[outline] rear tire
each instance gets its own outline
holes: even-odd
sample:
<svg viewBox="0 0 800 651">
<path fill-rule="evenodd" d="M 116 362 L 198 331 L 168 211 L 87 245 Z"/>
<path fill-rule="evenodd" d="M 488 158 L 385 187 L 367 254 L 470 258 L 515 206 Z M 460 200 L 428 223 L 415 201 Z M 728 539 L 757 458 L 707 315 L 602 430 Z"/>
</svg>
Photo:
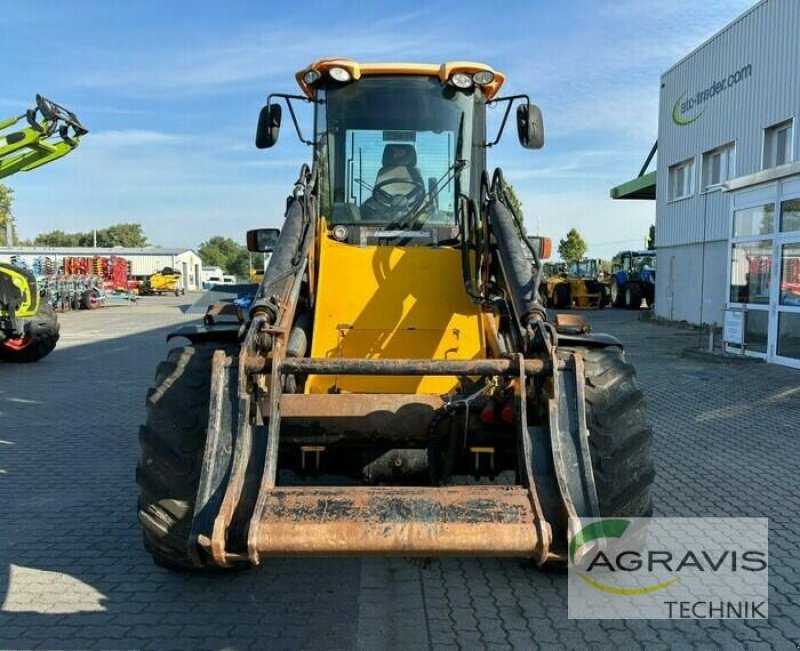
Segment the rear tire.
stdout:
<svg viewBox="0 0 800 651">
<path fill-rule="evenodd" d="M 641 289 L 638 285 L 630 283 L 626 286 L 625 293 L 625 308 L 632 310 L 636 310 L 640 309 L 642 300 Z"/>
<path fill-rule="evenodd" d="M 624 287 L 620 287 L 620 286 L 616 280 L 613 280 L 610 289 L 610 300 L 612 307 L 617 308 L 623 307 L 624 301 Z"/>
<path fill-rule="evenodd" d="M 140 489 L 138 518 L 143 530 L 144 545 L 157 565 L 175 571 L 199 571 L 221 569 L 190 549 L 190 531 L 202 466 L 208 421 L 212 359 L 215 350 L 224 349 L 231 355 L 236 347 L 213 344 L 180 347 L 170 350 L 167 359 L 159 364 L 156 371 L 155 385 L 148 391 L 146 420 L 139 433 L 140 457 L 136 471 L 136 479 Z"/>
<path fill-rule="evenodd" d="M 81 296 L 81 300 L 80 304 L 82 309 L 92 310 L 96 309 L 99 305 L 99 294 L 95 289 L 91 288 L 84 291 Z"/>
<path fill-rule="evenodd" d="M 34 319 L 40 331 L 37 335 L 29 335 L 20 340 L 5 340 L 0 343 L 0 361 L 14 363 L 32 363 L 44 358 L 54 350 L 60 336 L 59 332 L 60 326 L 54 309 L 49 305 L 42 305 L 37 315 Z"/>
<path fill-rule="evenodd" d="M 569 309 L 571 305 L 570 287 L 567 283 L 563 283 L 556 286 L 554 290 L 554 307 L 557 309 Z"/>
<path fill-rule="evenodd" d="M 647 421 L 644 397 L 638 385 L 634 367 L 626 362 L 624 352 L 615 346 L 602 349 L 578 349 L 584 358 L 585 365 L 587 426 L 589 430 L 589 442 L 601 516 L 648 517 L 652 515 L 651 486 L 655 477 L 655 469 L 651 454 L 652 431 Z"/>
</svg>

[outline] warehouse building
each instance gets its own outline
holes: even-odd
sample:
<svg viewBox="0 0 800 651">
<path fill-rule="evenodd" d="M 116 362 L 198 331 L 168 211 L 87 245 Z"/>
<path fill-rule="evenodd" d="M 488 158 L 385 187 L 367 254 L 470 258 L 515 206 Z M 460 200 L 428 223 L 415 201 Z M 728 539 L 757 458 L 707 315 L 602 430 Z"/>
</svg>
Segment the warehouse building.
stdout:
<svg viewBox="0 0 800 651">
<path fill-rule="evenodd" d="M 198 290 L 202 288 L 201 274 L 202 262 L 198 254 L 192 249 L 174 249 L 153 247 L 141 248 L 131 248 L 115 247 L 111 248 L 95 247 L 0 247 L 0 262 L 10 262 L 14 259 L 32 269 L 40 266 L 43 260 L 49 259 L 53 268 L 58 269 L 65 257 L 93 257 L 97 256 L 108 257 L 115 256 L 124 258 L 130 262 L 132 279 L 143 279 L 167 266 L 180 272 L 182 279 L 182 288 L 188 291 Z"/>
<path fill-rule="evenodd" d="M 657 261 L 655 312 L 659 317 L 699 324 L 724 324 L 727 349 L 800 368 L 800 139 L 797 132 L 800 109 L 800 3 L 796 0 L 763 0 L 661 75 L 657 170 L 611 190 L 613 198 L 655 198 Z"/>
</svg>

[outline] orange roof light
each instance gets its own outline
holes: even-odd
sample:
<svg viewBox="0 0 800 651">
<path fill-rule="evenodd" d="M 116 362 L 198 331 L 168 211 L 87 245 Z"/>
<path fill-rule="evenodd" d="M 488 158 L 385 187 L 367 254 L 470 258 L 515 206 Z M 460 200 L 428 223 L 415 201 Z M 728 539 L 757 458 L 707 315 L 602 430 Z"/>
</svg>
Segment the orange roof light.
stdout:
<svg viewBox="0 0 800 651">
<path fill-rule="evenodd" d="M 359 80 L 362 76 L 377 75 L 410 75 L 438 77 L 443 83 L 451 80 L 454 75 L 469 75 L 469 80 L 482 88 L 488 100 L 494 99 L 504 81 L 504 75 L 485 64 L 461 61 L 449 62 L 440 65 L 430 64 L 396 63 L 374 63 L 362 64 L 347 58 L 321 59 L 296 73 L 296 79 L 303 93 L 311 99 L 314 95 L 313 84 L 323 75 L 336 68 L 335 74 L 345 79 L 347 74 L 353 80 Z"/>
</svg>

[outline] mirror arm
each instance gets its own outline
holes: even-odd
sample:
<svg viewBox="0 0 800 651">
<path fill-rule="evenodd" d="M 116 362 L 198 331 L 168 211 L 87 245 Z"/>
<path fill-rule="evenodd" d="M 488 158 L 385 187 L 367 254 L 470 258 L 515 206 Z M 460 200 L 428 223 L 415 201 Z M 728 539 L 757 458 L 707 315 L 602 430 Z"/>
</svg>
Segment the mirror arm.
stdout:
<svg viewBox="0 0 800 651">
<path fill-rule="evenodd" d="M 492 142 L 483 144 L 483 146 L 488 148 L 498 144 L 502 136 L 514 101 L 518 99 L 525 99 L 527 104 L 530 104 L 530 100 L 528 95 L 523 94 L 504 97 L 495 99 L 487 103 L 487 106 L 491 106 L 503 102 L 507 103 L 501 124 L 496 137 Z"/>
<path fill-rule="evenodd" d="M 305 102 L 312 103 L 316 101 L 304 96 L 279 93 L 273 93 L 268 96 L 267 101 L 268 106 L 272 104 L 273 98 L 283 98 L 286 104 L 293 122 L 294 127 L 299 140 L 306 145 L 312 146 L 314 142 L 304 139 L 298 120 L 292 104 L 290 100 L 299 100 Z"/>
</svg>

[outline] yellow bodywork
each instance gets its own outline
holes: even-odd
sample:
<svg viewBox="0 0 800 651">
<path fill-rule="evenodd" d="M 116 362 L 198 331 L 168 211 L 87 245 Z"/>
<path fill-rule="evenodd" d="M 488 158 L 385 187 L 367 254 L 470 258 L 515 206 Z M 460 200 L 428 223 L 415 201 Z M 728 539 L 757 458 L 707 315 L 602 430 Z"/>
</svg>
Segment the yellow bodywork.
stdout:
<svg viewBox="0 0 800 651">
<path fill-rule="evenodd" d="M 178 273 L 166 274 L 159 272 L 150 276 L 149 280 L 151 285 L 152 291 L 157 292 L 173 292 L 177 290 L 181 276 Z"/>
<path fill-rule="evenodd" d="M 29 282 L 25 275 L 16 270 L 11 265 L 2 265 L 0 268 L 0 273 L 9 276 L 13 285 L 22 293 L 22 303 L 14 314 L 19 318 L 26 318 L 33 317 L 37 314 L 39 309 L 40 299 L 35 287 L 31 287 Z M 4 311 L 0 307 L 0 316 L 9 316 L 3 314 Z"/>
<path fill-rule="evenodd" d="M 420 247 L 360 246 L 337 242 L 323 233 L 320 239 L 317 290 L 311 354 L 311 358 L 426 359 L 464 360 L 485 357 L 485 341 L 480 308 L 471 302 L 463 288 L 460 253 L 457 249 Z M 459 383 L 456 377 L 434 377 L 309 376 L 305 393 L 325 393 L 330 392 L 446 394 Z"/>
</svg>

